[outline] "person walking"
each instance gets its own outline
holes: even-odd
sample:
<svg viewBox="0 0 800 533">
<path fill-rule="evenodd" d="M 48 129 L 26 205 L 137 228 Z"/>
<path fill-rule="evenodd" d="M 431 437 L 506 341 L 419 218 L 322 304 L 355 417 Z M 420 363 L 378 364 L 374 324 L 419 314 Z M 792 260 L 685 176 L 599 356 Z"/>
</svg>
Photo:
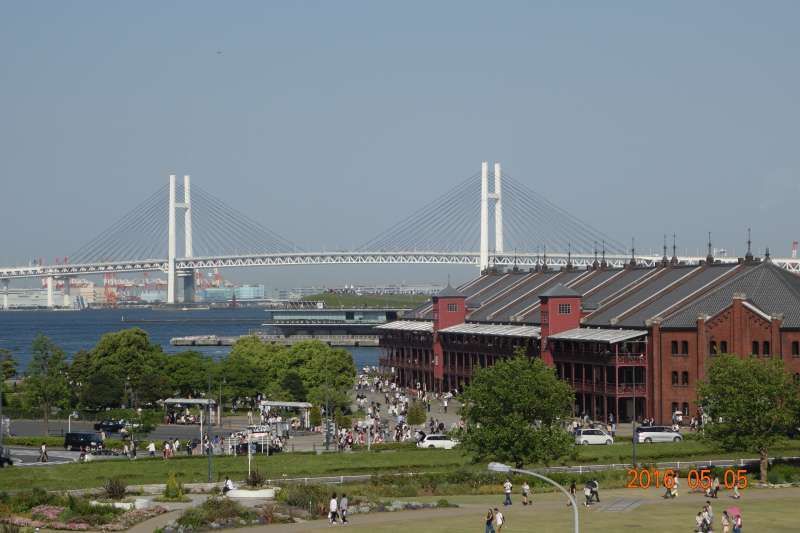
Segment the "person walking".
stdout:
<svg viewBox="0 0 800 533">
<path fill-rule="evenodd" d="M 721 516 L 722 533 L 731 533 L 731 520 L 727 512 L 728 511 L 723 511 L 722 518 Z"/>
<path fill-rule="evenodd" d="M 569 490 L 569 494 L 571 495 L 572 499 L 572 500 L 568 501 L 567 505 L 569 508 L 572 504 L 572 501 L 573 501 L 577 502 L 576 497 L 576 490 L 577 492 L 576 483 L 574 479 L 573 479 L 570 485 Z"/>
<path fill-rule="evenodd" d="M 490 508 L 487 513 L 485 520 L 485 529 L 484 533 L 496 533 L 494 527 L 494 515 L 492 509 Z"/>
<path fill-rule="evenodd" d="M 150 457 L 155 457 L 156 448 L 155 444 L 152 440 L 148 445 L 147 449 Z"/>
<path fill-rule="evenodd" d="M 49 458 L 48 459 L 47 447 L 46 443 L 43 442 L 41 445 L 40 450 L 39 462 L 48 462 Z"/>
<path fill-rule="evenodd" d="M 503 485 L 504 489 L 505 499 L 503 505 L 508 506 L 512 505 L 511 495 L 513 486 L 509 478 L 507 478 Z"/>
<path fill-rule="evenodd" d="M 342 524 L 344 525 L 348 524 L 347 516 L 348 508 L 348 499 L 346 495 L 347 494 L 343 494 L 339 503 L 339 511 Z"/>
<path fill-rule="evenodd" d="M 333 493 L 330 500 L 329 505 L 329 525 L 333 525 L 337 524 L 338 514 L 338 504 L 336 496 L 336 493 Z"/>
<path fill-rule="evenodd" d="M 600 503 L 599 492 L 599 484 L 597 480 L 593 479 L 589 482 L 591 487 L 593 497 L 595 498 L 598 503 Z"/>
<path fill-rule="evenodd" d="M 522 486 L 522 502 L 525 507 L 531 503 L 529 500 L 530 487 L 526 480 Z"/>
<path fill-rule="evenodd" d="M 586 484 L 583 491 L 585 498 L 584 506 L 588 508 L 591 505 L 592 501 L 592 492 L 591 487 L 587 484 Z"/>
<path fill-rule="evenodd" d="M 494 508 L 494 514 L 496 530 L 496 533 L 501 533 L 505 520 L 504 515 L 496 508 Z"/>
<path fill-rule="evenodd" d="M 738 480 L 734 485 L 732 498 L 737 500 L 741 498 L 741 496 L 739 492 L 739 485 Z"/>
<path fill-rule="evenodd" d="M 733 522 L 733 533 L 742 533 L 742 518 L 740 514 L 734 517 Z"/>
</svg>

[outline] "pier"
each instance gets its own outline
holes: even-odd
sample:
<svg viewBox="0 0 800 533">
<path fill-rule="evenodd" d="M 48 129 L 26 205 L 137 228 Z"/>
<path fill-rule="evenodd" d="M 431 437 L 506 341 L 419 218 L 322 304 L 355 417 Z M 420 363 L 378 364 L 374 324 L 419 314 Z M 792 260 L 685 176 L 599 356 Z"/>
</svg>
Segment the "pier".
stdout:
<svg viewBox="0 0 800 533">
<path fill-rule="evenodd" d="M 357 346 L 378 347 L 378 339 L 377 335 L 337 335 L 333 334 L 327 335 L 283 335 L 255 334 L 263 342 L 286 345 L 292 345 L 299 342 L 313 340 L 317 340 L 332 346 Z M 171 346 L 231 346 L 243 336 L 230 336 L 202 335 L 200 336 L 171 337 L 170 342 Z"/>
</svg>

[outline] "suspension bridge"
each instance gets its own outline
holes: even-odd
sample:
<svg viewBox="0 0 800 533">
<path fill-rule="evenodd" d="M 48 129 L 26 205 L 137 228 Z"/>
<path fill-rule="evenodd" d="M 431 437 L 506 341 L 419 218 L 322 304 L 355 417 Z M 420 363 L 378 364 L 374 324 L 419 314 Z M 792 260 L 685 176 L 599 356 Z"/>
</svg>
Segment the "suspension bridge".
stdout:
<svg viewBox="0 0 800 533">
<path fill-rule="evenodd" d="M 641 255 L 549 201 L 520 181 L 502 172 L 500 164 L 495 162 L 491 176 L 488 162 L 483 162 L 480 171 L 353 250 L 331 251 L 307 251 L 197 186 L 193 186 L 188 175 L 181 181 L 171 174 L 167 183 L 97 236 L 57 264 L 31 264 L 26 266 L 0 267 L 0 291 L 3 295 L 3 307 L 8 308 L 9 283 L 14 279 L 43 278 L 47 281 L 48 306 L 55 306 L 53 291 L 57 281 L 63 280 L 65 302 L 70 297 L 69 278 L 82 275 L 160 271 L 167 274 L 167 303 L 194 301 L 195 271 L 204 269 L 304 265 L 380 264 L 429 264 L 472 265 L 484 270 L 491 267 L 550 268 L 574 267 L 584 268 L 600 262 L 615 268 L 631 263 L 651 267 L 667 255 L 666 242 L 663 255 Z M 777 265 L 800 273 L 800 261 L 794 258 L 772 259 Z M 676 259 L 683 264 L 697 263 L 707 257 L 681 256 Z M 735 262 L 736 258 L 722 257 L 715 260 Z"/>
</svg>

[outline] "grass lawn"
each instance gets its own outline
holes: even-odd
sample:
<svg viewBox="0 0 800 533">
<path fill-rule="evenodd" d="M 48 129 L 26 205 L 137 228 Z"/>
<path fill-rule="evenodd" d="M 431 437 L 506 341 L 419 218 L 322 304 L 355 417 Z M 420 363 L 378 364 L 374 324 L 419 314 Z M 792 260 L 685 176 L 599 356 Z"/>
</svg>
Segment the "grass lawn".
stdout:
<svg viewBox="0 0 800 533">
<path fill-rule="evenodd" d="M 285 453 L 269 457 L 253 456 L 253 464 L 268 478 L 367 474 L 401 472 L 446 472 L 461 468 L 485 470 L 485 464 L 474 464 L 459 450 L 431 450 L 410 447 L 376 452 L 333 453 L 317 455 L 305 453 Z M 0 490 L 40 487 L 47 489 L 61 489 L 99 487 L 110 477 L 119 476 L 129 485 L 164 483 L 169 473 L 174 471 L 182 482 L 202 482 L 207 480 L 207 461 L 205 457 L 179 457 L 168 460 L 140 458 L 135 461 L 121 460 L 104 460 L 81 464 L 68 464 L 43 467 L 16 467 L 0 471 Z M 638 446 L 638 458 L 645 463 L 656 461 L 753 457 L 752 453 L 741 452 L 725 453 L 715 451 L 701 441 L 688 441 L 681 443 L 663 443 Z M 565 460 L 564 463 L 602 464 L 630 461 L 630 443 L 620 443 L 609 446 L 577 446 L 577 461 Z M 228 475 L 236 481 L 246 478 L 247 457 L 214 457 L 213 459 L 213 480 L 218 481 Z M 771 451 L 772 456 L 785 456 L 800 455 L 800 441 L 789 441 Z"/>
<path fill-rule="evenodd" d="M 322 293 L 315 295 L 306 297 L 305 300 L 314 301 L 321 301 L 325 302 L 326 306 L 334 308 L 341 307 L 347 307 L 362 308 L 366 307 L 379 308 L 383 307 L 400 308 L 413 308 L 421 303 L 430 299 L 430 296 L 413 294 L 414 295 L 362 295 L 348 294 Z"/>
<path fill-rule="evenodd" d="M 589 509 L 579 506 L 581 532 L 651 531 L 693 531 L 694 517 L 706 500 L 699 494 L 681 495 L 678 499 L 667 501 L 660 498 L 660 490 L 619 489 L 600 492 L 603 504 L 622 500 L 642 500 L 640 505 L 628 511 L 608 511 L 597 505 Z M 493 496 L 449 496 L 448 501 L 461 505 L 458 513 L 449 513 L 445 510 L 416 515 L 425 511 L 411 511 L 387 516 L 381 521 L 374 519 L 367 522 L 367 517 L 354 516 L 348 529 L 356 531 L 392 532 L 404 529 L 437 533 L 483 532 L 483 519 L 489 506 L 501 508 L 502 496 Z M 768 532 L 798 531 L 797 503 L 800 499 L 800 488 L 785 489 L 746 489 L 741 500 L 735 501 L 722 494 L 718 500 L 712 501 L 715 515 L 714 530 L 721 532 L 720 519 L 723 510 L 734 505 L 740 507 L 746 531 Z M 503 533 L 538 532 L 542 533 L 572 531 L 572 511 L 564 505 L 564 497 L 550 493 L 534 496 L 535 505 L 528 507 L 519 506 L 519 496 L 515 494 L 515 505 L 502 509 L 507 521 Z"/>
</svg>

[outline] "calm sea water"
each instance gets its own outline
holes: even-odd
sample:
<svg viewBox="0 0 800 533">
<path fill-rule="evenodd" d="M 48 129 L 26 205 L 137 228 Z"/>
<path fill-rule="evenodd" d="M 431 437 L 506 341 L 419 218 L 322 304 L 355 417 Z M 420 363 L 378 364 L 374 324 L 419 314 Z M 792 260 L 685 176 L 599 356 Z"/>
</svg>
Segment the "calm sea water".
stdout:
<svg viewBox="0 0 800 533">
<path fill-rule="evenodd" d="M 161 345 L 166 352 L 172 353 L 190 348 L 170 346 L 169 341 L 173 336 L 208 335 L 232 336 L 248 334 L 251 330 L 263 330 L 264 310 L 256 308 L 237 308 L 187 311 L 144 309 L 88 310 L 80 311 L 18 311 L 0 312 L 0 347 L 12 350 L 21 370 L 25 368 L 30 357 L 31 340 L 40 333 L 48 336 L 66 352 L 70 358 L 78 351 L 91 349 L 103 334 L 137 326 L 149 333 L 151 341 Z M 352 347 L 347 349 L 352 353 L 357 368 L 367 365 L 377 365 L 380 349 L 372 347 Z M 199 347 L 191 348 L 218 358 L 228 353 L 230 347 Z"/>
</svg>

